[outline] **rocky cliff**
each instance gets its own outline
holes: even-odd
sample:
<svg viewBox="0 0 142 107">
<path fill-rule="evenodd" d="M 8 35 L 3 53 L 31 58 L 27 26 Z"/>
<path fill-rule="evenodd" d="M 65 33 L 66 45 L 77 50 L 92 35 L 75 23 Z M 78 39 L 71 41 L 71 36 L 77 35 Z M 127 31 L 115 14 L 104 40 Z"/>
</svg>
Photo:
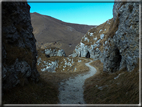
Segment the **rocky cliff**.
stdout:
<svg viewBox="0 0 142 107">
<path fill-rule="evenodd" d="M 36 47 L 35 43 L 36 41 L 32 32 L 33 30 L 32 26 L 31 25 L 30 12 L 29 14 L 30 6 L 26 3 L 28 2 L 2 2 L 2 88 L 4 89 L 8 89 L 14 87 L 18 84 L 22 84 L 22 85 L 30 80 L 37 81 L 39 76 L 39 74 L 36 68 L 36 61 L 37 63 L 36 55 L 37 57 Z"/>
<path fill-rule="evenodd" d="M 75 49 L 72 55 L 74 57 L 78 56 L 81 57 L 88 57 L 88 56 L 94 59 L 95 60 L 100 59 L 101 61 L 104 65 L 103 71 L 110 72 L 114 72 L 121 69 L 126 67 L 127 71 L 131 71 L 138 65 L 139 53 L 139 3 L 133 2 L 134 3 L 120 2 L 116 2 L 114 3 L 113 12 L 113 19 L 111 19 L 100 25 L 95 28 L 90 29 L 82 39 L 80 43 Z"/>
<path fill-rule="evenodd" d="M 123 3 L 115 3 L 113 9 L 113 20 L 116 21 L 117 21 L 117 16 L 119 21 L 118 26 L 118 28 L 116 32 L 114 34 L 112 38 L 112 40 L 113 48 L 109 49 L 105 52 L 104 57 L 104 62 L 103 60 L 104 66 L 104 71 L 114 71 L 118 69 L 121 69 L 125 67 L 127 68 L 127 71 L 131 71 L 135 68 L 138 63 L 139 53 L 139 3 L 127 3 L 121 2 Z M 109 56 L 106 56 L 107 55 Z"/>
</svg>

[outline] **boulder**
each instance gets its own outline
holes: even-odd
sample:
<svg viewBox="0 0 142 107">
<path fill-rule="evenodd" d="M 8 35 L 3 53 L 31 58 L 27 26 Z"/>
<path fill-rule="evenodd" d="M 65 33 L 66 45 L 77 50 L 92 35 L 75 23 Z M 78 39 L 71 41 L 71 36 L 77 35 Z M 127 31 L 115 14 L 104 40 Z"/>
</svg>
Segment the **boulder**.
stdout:
<svg viewBox="0 0 142 107">
<path fill-rule="evenodd" d="M 55 71 L 58 66 L 58 61 L 52 61 L 51 63 L 47 62 L 43 62 L 47 65 L 45 65 L 46 67 L 42 69 L 41 70 L 41 71 L 45 71 L 52 72 L 53 73 L 57 71 Z"/>
<path fill-rule="evenodd" d="M 56 56 L 64 56 L 65 58 L 66 55 L 64 50 L 63 49 L 55 48 L 47 48 L 49 49 L 45 49 L 45 54 L 47 57 Z"/>
</svg>

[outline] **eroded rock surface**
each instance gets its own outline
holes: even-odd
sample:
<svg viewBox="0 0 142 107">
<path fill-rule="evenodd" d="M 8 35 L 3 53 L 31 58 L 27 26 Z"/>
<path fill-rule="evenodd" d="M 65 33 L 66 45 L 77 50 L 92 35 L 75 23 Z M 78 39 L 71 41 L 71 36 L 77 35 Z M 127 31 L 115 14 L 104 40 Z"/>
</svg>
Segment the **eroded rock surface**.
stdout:
<svg viewBox="0 0 142 107">
<path fill-rule="evenodd" d="M 112 40 L 114 45 L 113 44 L 114 49 L 110 48 L 109 49 L 108 51 L 109 55 L 107 56 L 105 52 L 104 57 L 104 71 L 112 71 L 112 72 L 116 70 L 115 67 L 118 69 L 121 69 L 125 67 L 127 68 L 127 71 L 131 71 L 135 68 L 138 63 L 139 53 L 139 3 L 116 3 L 114 4 L 113 13 L 113 20 L 116 21 L 117 19 L 117 15 L 119 18 L 119 22 L 118 29 L 115 33 Z"/>
<path fill-rule="evenodd" d="M 45 54 L 47 57 L 56 56 L 66 56 L 65 51 L 62 49 L 56 48 L 52 48 L 54 49 L 48 48 L 50 49 L 45 49 Z"/>
<path fill-rule="evenodd" d="M 28 2 L 2 2 L 2 88 L 5 89 L 9 89 L 15 86 L 20 83 L 23 83 L 29 80 L 37 81 L 39 76 L 39 74 L 36 68 L 36 61 L 37 63 L 36 55 L 37 57 L 36 47 L 35 43 L 36 41 L 32 32 L 33 30 L 32 25 L 31 27 L 30 11 L 29 13 L 30 7 L 27 3 Z"/>
<path fill-rule="evenodd" d="M 113 13 L 113 19 L 111 19 L 100 25 L 94 28 L 90 29 L 82 39 L 79 45 L 77 45 L 72 55 L 70 56 L 77 57 L 86 57 L 87 54 L 90 53 L 90 58 L 92 58 L 95 60 L 99 59 L 104 64 L 104 68 L 103 70 L 107 72 L 114 72 L 121 69 L 126 67 L 127 71 L 131 71 L 138 65 L 139 53 L 139 3 L 137 2 L 132 2 L 134 3 L 128 2 L 116 2 L 115 4 L 114 2 Z"/>
</svg>

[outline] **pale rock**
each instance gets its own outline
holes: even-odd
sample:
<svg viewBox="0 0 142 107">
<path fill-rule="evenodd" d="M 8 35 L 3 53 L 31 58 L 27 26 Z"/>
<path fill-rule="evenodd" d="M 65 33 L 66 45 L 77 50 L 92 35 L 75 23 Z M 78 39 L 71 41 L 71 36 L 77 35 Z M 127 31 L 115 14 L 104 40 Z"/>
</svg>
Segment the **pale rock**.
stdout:
<svg viewBox="0 0 142 107">
<path fill-rule="evenodd" d="M 103 39 L 105 35 L 103 33 L 102 35 L 101 33 L 100 38 Z"/>
</svg>

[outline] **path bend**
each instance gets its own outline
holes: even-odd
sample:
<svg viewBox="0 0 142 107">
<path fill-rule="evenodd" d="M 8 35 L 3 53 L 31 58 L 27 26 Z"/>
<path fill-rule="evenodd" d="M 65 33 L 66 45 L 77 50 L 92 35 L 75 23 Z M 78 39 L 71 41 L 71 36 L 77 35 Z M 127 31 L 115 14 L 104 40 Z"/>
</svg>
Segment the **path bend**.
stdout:
<svg viewBox="0 0 142 107">
<path fill-rule="evenodd" d="M 80 74 L 73 78 L 70 78 L 64 82 L 60 82 L 59 91 L 59 95 L 58 97 L 60 102 L 58 103 L 61 104 L 86 104 L 84 100 L 83 93 L 84 91 L 83 86 L 86 79 L 92 76 L 96 73 L 96 69 L 89 64 L 93 61 L 91 61 L 87 63 L 84 64 L 90 68 L 89 72 L 82 74 Z"/>
</svg>

